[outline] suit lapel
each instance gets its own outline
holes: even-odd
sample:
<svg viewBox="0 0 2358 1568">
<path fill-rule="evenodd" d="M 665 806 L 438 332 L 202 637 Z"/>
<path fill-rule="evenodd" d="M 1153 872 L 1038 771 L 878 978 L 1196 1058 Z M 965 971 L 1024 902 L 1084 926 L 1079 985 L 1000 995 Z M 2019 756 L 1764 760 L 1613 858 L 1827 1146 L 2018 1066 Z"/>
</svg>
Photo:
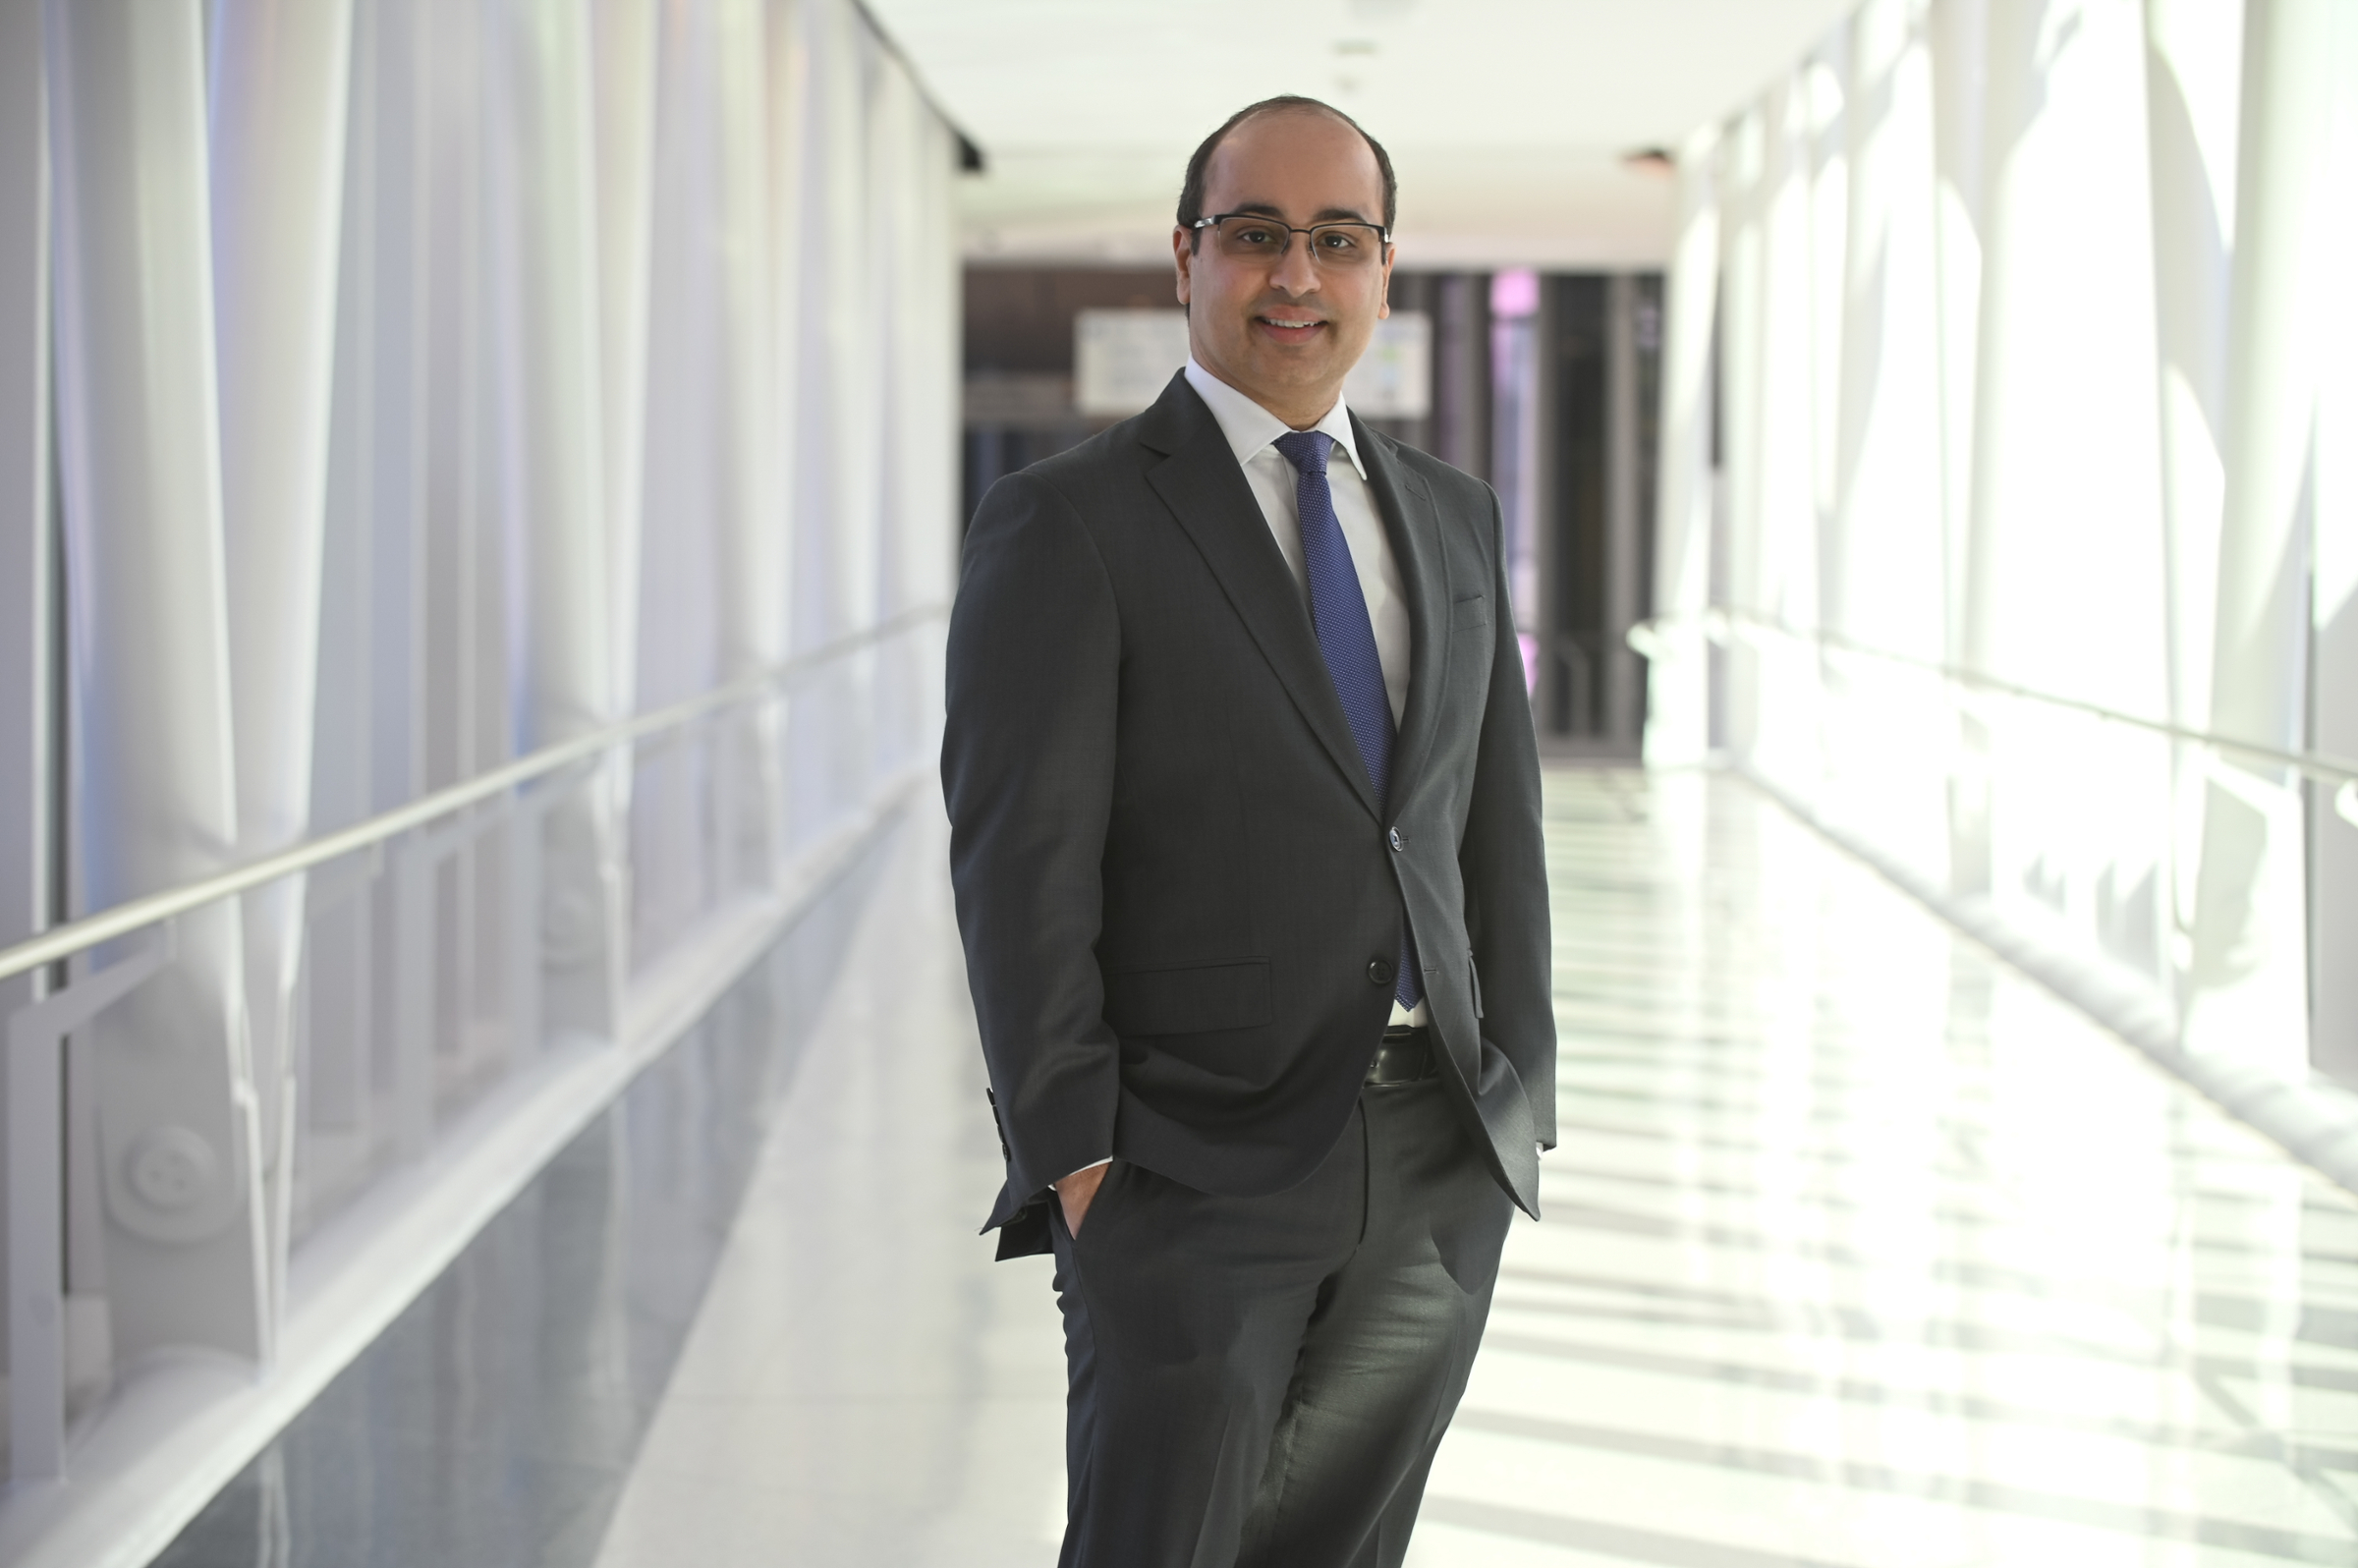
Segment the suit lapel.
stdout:
<svg viewBox="0 0 2358 1568">
<path fill-rule="evenodd" d="M 1425 483 L 1395 461 L 1388 440 L 1371 431 L 1354 416 L 1355 435 L 1401 576 L 1411 623 L 1411 677 L 1389 783 L 1393 799 L 1403 799 L 1426 761 L 1438 721 L 1450 644 L 1450 588 L 1443 560 L 1437 513 Z"/>
<path fill-rule="evenodd" d="M 1300 592 L 1224 434 L 1182 375 L 1177 375 L 1141 426 L 1141 442 L 1166 455 L 1146 476 L 1196 545 L 1295 705 L 1373 816 L 1381 816 Z"/>
</svg>

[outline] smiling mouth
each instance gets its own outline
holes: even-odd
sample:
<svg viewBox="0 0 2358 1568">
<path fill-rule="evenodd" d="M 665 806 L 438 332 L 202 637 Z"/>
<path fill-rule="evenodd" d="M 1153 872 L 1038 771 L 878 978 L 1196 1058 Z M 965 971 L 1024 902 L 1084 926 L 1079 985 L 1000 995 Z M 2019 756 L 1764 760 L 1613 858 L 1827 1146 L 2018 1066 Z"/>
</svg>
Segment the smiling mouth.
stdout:
<svg viewBox="0 0 2358 1568">
<path fill-rule="evenodd" d="M 1280 337 L 1298 340 L 1313 334 L 1316 329 L 1327 324 L 1323 318 L 1287 316 L 1263 313 L 1254 317 L 1259 323 Z"/>
</svg>

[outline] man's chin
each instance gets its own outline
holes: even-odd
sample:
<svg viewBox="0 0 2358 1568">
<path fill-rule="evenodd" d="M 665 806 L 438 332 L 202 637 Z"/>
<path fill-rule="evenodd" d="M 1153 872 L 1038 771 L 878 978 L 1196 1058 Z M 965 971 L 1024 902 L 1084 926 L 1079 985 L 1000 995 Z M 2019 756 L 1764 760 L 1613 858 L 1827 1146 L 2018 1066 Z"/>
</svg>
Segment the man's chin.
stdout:
<svg viewBox="0 0 2358 1568">
<path fill-rule="evenodd" d="M 1314 345 L 1316 352 L 1290 352 L 1272 345 L 1248 358 L 1246 368 L 1259 386 L 1290 398 L 1316 398 L 1322 390 L 1328 394 L 1327 401 L 1339 390 L 1345 367 L 1339 367 L 1331 344 Z"/>
</svg>

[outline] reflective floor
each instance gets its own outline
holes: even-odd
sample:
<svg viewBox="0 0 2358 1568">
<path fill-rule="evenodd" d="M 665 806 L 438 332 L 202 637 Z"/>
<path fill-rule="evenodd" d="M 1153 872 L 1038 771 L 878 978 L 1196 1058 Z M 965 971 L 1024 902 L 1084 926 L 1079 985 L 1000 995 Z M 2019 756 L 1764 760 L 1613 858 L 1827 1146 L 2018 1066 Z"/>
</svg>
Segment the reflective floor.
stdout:
<svg viewBox="0 0 2358 1568">
<path fill-rule="evenodd" d="M 1421 1568 L 1624 1563 L 1760 1568 L 1774 1564 L 1941 1565 L 2358 1563 L 2358 1206 L 1729 778 L 1595 772 L 1553 778 L 1548 805 L 1562 1058 L 1562 1147 L 1543 1163 L 1544 1223 L 1516 1228 L 1482 1362 L 1437 1469 L 1413 1561 Z"/>
<path fill-rule="evenodd" d="M 947 888 L 947 824 L 920 809 L 851 950 L 811 1053 L 784 1103 L 724 1258 L 623 1495 L 598 1564 L 613 1568 L 1050 1568 L 1061 1530 L 1063 1362 L 1046 1259 L 991 1263 L 992 1242 L 976 1234 L 1001 1178 L 1001 1158 L 983 1095 L 983 1072 Z"/>
<path fill-rule="evenodd" d="M 829 995 L 853 930 L 894 850 L 890 840 L 869 852 L 686 1036 L 646 1071 L 467 1247 L 449 1269 L 157 1558 L 159 1568 L 582 1568 L 593 1561 L 647 1426 L 661 1403 L 785 1094 L 805 1070 L 818 1018 L 806 999 Z"/>
<path fill-rule="evenodd" d="M 1430 1491 L 1415 1568 L 1654 1563 L 1683 1568 L 2358 1563 L 2358 1207 L 1732 779 L 1584 770 L 1549 779 L 1564 1145 L 1544 1162 L 1545 1222 L 1515 1227 L 1488 1344 Z M 1044 1260 L 994 1265 L 973 1230 L 997 1177 L 933 814 L 922 812 L 873 862 L 863 910 L 839 900 L 578 1146 L 173 1550 L 174 1568 L 335 1564 L 1048 1568 L 1061 1520 L 1061 1362 Z"/>
</svg>

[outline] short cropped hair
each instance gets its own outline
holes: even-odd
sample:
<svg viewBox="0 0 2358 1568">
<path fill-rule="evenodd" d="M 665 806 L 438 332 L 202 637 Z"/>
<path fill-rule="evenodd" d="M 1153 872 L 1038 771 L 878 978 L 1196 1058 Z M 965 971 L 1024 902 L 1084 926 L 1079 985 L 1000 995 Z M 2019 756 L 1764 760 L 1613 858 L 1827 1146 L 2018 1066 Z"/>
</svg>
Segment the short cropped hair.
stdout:
<svg viewBox="0 0 2358 1568">
<path fill-rule="evenodd" d="M 1391 161 L 1382 145 L 1348 114 L 1316 98 L 1287 94 L 1262 100 L 1237 111 L 1200 144 L 1188 162 L 1177 208 L 1177 226 L 1189 233 L 1191 251 L 1196 248 L 1202 232 L 1193 227 L 1203 215 L 1207 167 L 1211 157 L 1228 135 L 1244 121 L 1269 112 L 1320 112 L 1344 123 L 1360 135 L 1375 157 L 1381 176 L 1383 199 L 1383 227 L 1388 237 L 1396 222 L 1397 183 Z"/>
</svg>

